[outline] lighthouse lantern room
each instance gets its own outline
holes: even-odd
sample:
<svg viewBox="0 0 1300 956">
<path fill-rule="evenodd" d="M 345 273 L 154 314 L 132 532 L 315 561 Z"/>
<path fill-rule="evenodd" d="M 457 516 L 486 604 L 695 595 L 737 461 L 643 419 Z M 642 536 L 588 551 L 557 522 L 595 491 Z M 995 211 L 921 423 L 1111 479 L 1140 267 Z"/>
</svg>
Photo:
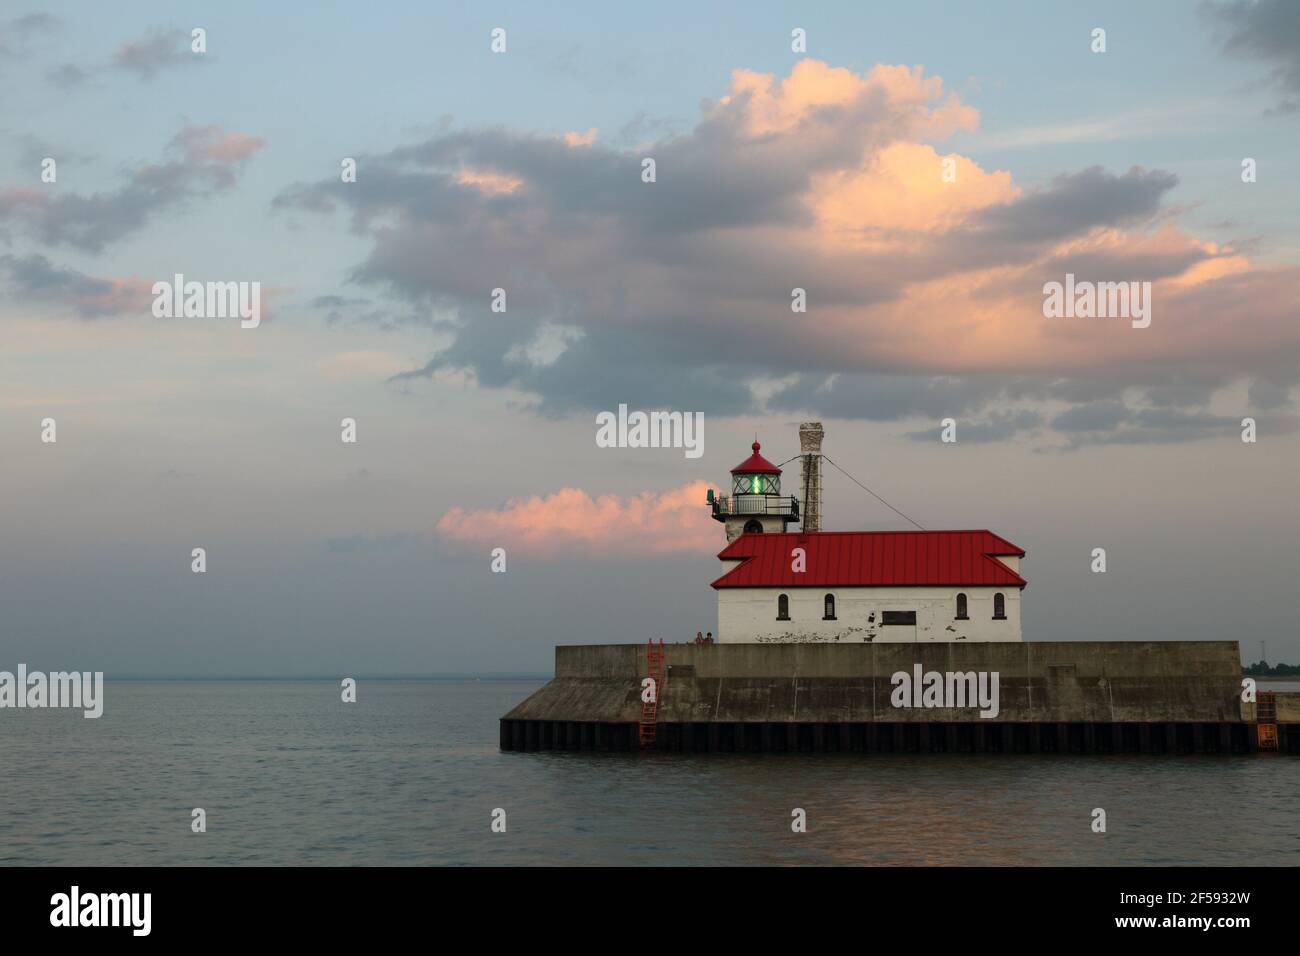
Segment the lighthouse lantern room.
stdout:
<svg viewBox="0 0 1300 956">
<path fill-rule="evenodd" d="M 782 496 L 780 489 L 781 469 L 760 455 L 760 444 L 755 441 L 749 458 L 731 470 L 732 483 L 730 496 L 715 497 L 710 489 L 709 496 L 713 518 L 725 524 L 728 542 L 745 533 L 782 532 L 789 523 L 799 521 L 799 502 L 792 496 Z"/>
</svg>

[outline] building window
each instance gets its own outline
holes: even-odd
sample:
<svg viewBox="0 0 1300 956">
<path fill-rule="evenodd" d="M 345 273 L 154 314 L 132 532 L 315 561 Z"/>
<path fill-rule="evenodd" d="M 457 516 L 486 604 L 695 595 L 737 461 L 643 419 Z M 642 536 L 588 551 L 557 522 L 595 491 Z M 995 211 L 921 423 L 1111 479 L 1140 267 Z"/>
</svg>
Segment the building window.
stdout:
<svg viewBox="0 0 1300 956">
<path fill-rule="evenodd" d="M 744 525 L 744 533 L 763 533 L 763 527 L 760 521 L 756 519 L 751 519 Z"/>
<path fill-rule="evenodd" d="M 881 624 L 886 626 L 891 625 L 916 625 L 916 611 L 883 611 L 881 617 Z"/>
<path fill-rule="evenodd" d="M 826 594 L 824 598 L 824 620 L 836 620 L 835 605 L 835 599 L 833 594 Z"/>
<path fill-rule="evenodd" d="M 993 620 L 1006 620 L 1005 607 L 1005 599 L 1003 593 L 996 593 L 994 596 L 994 605 Z"/>
<path fill-rule="evenodd" d="M 968 620 L 968 608 L 967 595 L 964 593 L 959 593 L 956 598 L 956 620 Z"/>
<path fill-rule="evenodd" d="M 790 620 L 789 613 L 789 600 L 787 595 L 781 594 L 778 598 L 778 611 L 777 620 Z"/>
</svg>

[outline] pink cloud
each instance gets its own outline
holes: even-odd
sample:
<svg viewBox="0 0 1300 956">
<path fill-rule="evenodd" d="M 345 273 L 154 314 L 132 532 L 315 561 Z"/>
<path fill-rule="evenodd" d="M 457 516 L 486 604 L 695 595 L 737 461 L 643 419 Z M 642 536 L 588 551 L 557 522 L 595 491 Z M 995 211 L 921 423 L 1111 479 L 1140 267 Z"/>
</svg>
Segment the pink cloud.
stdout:
<svg viewBox="0 0 1300 956">
<path fill-rule="evenodd" d="M 584 134 L 576 131 L 571 131 L 564 133 L 562 138 L 566 145 L 575 148 L 589 146 L 595 142 L 598 130 L 594 127 L 588 129 Z"/>
<path fill-rule="evenodd" d="M 493 196 L 509 194 L 520 188 L 523 184 L 523 180 L 517 177 L 496 173 L 490 170 L 482 170 L 467 168 L 460 171 L 455 178 L 457 183 L 477 189 L 485 195 Z"/>
<path fill-rule="evenodd" d="M 698 481 L 664 492 L 647 491 L 634 496 L 604 495 L 594 497 L 579 488 L 565 488 L 546 496 L 509 499 L 502 508 L 471 510 L 454 507 L 440 518 L 435 529 L 442 538 L 462 543 L 539 553 L 574 551 L 590 554 L 631 554 L 687 552 L 703 553 L 722 547 L 721 527 L 710 518 L 705 502 L 709 482 Z"/>
<path fill-rule="evenodd" d="M 186 158 L 193 163 L 206 161 L 227 164 L 241 163 L 253 155 L 265 145 L 265 139 L 242 133 L 226 133 L 219 124 L 200 127 L 186 127 L 175 136 L 174 142 L 185 150 Z"/>
<path fill-rule="evenodd" d="M 893 136 L 942 137 L 959 130 L 973 131 L 978 125 L 978 110 L 961 103 L 954 93 L 943 97 L 943 80 L 938 76 L 924 77 L 921 66 L 878 65 L 861 77 L 847 68 L 833 67 L 819 60 L 803 59 L 793 69 L 790 75 L 777 82 L 775 76 L 739 68 L 732 72 L 730 92 L 717 102 L 721 110 L 740 108 L 747 134 L 758 137 L 774 134 L 806 135 L 809 120 L 821 112 L 833 109 L 846 116 L 890 116 Z"/>
</svg>

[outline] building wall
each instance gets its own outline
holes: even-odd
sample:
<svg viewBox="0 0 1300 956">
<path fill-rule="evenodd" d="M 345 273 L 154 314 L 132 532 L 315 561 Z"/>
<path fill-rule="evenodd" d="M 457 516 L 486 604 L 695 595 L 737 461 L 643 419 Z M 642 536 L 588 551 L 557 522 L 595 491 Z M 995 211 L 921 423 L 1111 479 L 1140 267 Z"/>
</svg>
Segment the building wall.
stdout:
<svg viewBox="0 0 1300 956">
<path fill-rule="evenodd" d="M 924 587 L 819 589 L 806 587 L 783 590 L 774 588 L 718 588 L 718 640 L 723 643 L 908 642 L 1016 642 L 1021 641 L 1020 588 L 950 588 Z M 916 611 L 916 626 L 882 625 L 882 611 Z M 836 598 L 836 620 L 823 620 L 824 597 L 828 592 Z M 993 620 L 994 593 L 1004 594 L 1006 620 Z M 968 620 L 956 620 L 956 594 L 967 594 Z M 790 621 L 777 620 L 778 596 L 788 594 Z"/>
<path fill-rule="evenodd" d="M 999 672 L 1000 722 L 1216 722 L 1250 720 L 1242 715 L 1240 649 L 1237 641 L 1151 641 L 976 643 L 964 642 L 916 645 L 844 643 L 816 645 L 667 644 L 664 648 L 668 675 L 657 719 L 669 723 L 706 722 L 982 722 L 978 710 L 894 707 L 892 675 L 921 665 L 925 672 Z M 641 715 L 641 681 L 647 673 L 646 644 L 557 646 L 554 679 L 504 716 L 508 719 L 636 724 Z"/>
</svg>

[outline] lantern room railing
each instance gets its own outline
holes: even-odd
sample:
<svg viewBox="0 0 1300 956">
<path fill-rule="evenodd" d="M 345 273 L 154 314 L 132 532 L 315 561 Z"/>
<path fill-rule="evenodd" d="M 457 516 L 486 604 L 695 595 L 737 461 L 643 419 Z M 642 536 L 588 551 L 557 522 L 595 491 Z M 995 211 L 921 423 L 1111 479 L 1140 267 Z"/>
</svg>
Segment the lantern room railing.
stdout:
<svg viewBox="0 0 1300 956">
<path fill-rule="evenodd" d="M 799 505 L 795 496 L 785 496 L 744 494 L 729 496 L 716 496 L 711 499 L 713 517 L 718 518 L 734 515 L 779 516 L 799 518 Z"/>
</svg>

